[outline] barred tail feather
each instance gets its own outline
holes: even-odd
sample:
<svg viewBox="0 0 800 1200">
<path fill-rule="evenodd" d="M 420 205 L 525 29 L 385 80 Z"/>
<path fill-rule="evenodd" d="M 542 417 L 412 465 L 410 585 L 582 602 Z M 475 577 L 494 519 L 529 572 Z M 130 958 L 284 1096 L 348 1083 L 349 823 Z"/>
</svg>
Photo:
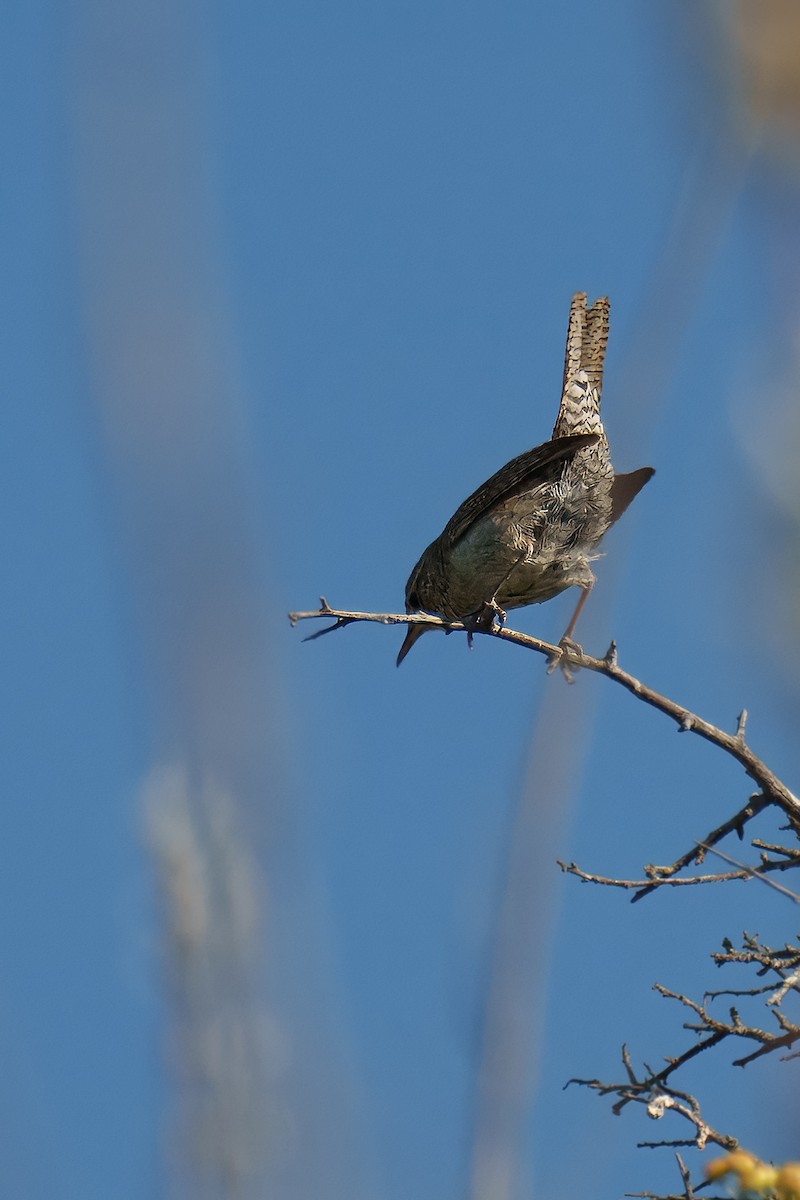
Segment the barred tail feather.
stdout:
<svg viewBox="0 0 800 1200">
<path fill-rule="evenodd" d="M 603 367 L 609 329 L 609 300 L 604 297 L 597 300 L 587 310 L 585 293 L 574 294 L 571 304 L 567 336 L 561 404 L 552 437 L 561 437 L 577 433 L 596 433 L 605 436 L 600 416 L 600 402 L 602 387 Z"/>
</svg>

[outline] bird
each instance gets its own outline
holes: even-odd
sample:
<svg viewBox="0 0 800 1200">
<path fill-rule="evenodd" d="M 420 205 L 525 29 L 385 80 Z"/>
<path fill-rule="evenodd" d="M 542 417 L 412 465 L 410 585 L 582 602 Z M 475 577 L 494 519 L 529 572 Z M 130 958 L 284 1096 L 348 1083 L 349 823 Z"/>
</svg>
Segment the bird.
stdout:
<svg viewBox="0 0 800 1200">
<path fill-rule="evenodd" d="M 547 601 L 573 585 L 582 591 L 561 643 L 570 643 L 581 611 L 596 580 L 591 565 L 601 539 L 655 473 L 649 466 L 622 475 L 614 472 L 600 412 L 604 360 L 608 338 L 610 301 L 603 296 L 588 307 L 586 292 L 576 292 L 570 304 L 561 399 L 551 439 L 507 462 L 460 505 L 437 538 L 427 547 L 412 571 L 406 587 L 405 604 L 407 614 L 426 613 L 466 624 L 470 645 L 472 631 L 505 622 L 507 610 Z M 433 626 L 410 624 L 397 658 L 398 667 L 416 641 Z"/>
</svg>

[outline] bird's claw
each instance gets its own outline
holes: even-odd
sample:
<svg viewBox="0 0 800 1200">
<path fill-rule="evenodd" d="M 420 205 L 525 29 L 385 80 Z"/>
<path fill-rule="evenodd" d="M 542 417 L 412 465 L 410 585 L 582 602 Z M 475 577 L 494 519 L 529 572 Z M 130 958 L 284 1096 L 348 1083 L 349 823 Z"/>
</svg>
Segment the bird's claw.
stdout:
<svg viewBox="0 0 800 1200">
<path fill-rule="evenodd" d="M 567 683 L 572 684 L 575 678 L 575 672 L 580 669 L 579 664 L 574 661 L 575 657 L 583 654 L 582 647 L 571 638 L 565 635 L 559 642 L 558 653 L 552 655 L 548 658 L 547 675 L 553 674 L 559 667 Z"/>
<path fill-rule="evenodd" d="M 504 624 L 507 614 L 497 603 L 494 599 L 483 602 L 480 608 L 474 613 L 462 620 L 466 630 L 468 647 L 472 650 L 474 633 L 479 632 L 490 632 L 495 626 L 495 621 L 499 627 Z"/>
<path fill-rule="evenodd" d="M 476 628 L 488 630 L 492 629 L 496 620 L 500 627 L 505 623 L 507 616 L 506 611 L 500 607 L 494 598 L 490 600 L 484 601 L 481 607 L 475 615 Z"/>
</svg>

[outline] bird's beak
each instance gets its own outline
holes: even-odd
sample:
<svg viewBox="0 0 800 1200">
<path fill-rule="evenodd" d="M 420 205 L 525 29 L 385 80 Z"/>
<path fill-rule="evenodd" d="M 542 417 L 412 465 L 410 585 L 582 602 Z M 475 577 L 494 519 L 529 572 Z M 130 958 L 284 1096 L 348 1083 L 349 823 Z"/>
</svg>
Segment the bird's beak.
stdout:
<svg viewBox="0 0 800 1200">
<path fill-rule="evenodd" d="M 396 664 L 398 668 L 414 644 L 430 627 L 423 624 L 410 624 L 407 633 L 397 657 Z"/>
</svg>

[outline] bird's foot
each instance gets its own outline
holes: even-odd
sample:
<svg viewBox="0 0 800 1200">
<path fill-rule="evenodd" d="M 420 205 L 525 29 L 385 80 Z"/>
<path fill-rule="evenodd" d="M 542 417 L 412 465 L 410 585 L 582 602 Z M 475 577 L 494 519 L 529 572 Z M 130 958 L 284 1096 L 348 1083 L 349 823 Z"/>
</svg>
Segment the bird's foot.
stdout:
<svg viewBox="0 0 800 1200">
<path fill-rule="evenodd" d="M 483 602 L 480 608 L 474 613 L 462 620 L 467 632 L 467 640 L 469 648 L 473 649 L 473 635 L 477 632 L 490 632 L 494 627 L 496 621 L 499 627 L 504 624 L 507 614 L 497 603 L 494 599 Z"/>
<path fill-rule="evenodd" d="M 573 684 L 576 671 L 580 669 L 579 664 L 575 662 L 575 657 L 583 654 L 582 646 L 566 635 L 559 641 L 558 653 L 551 655 L 548 659 L 547 674 L 552 674 L 559 667 L 567 683 Z"/>
<path fill-rule="evenodd" d="M 505 623 L 507 616 L 506 610 L 505 612 L 493 597 L 491 600 L 485 601 L 483 603 L 475 616 L 478 628 L 485 629 L 492 629 L 496 620 L 500 627 Z"/>
</svg>

